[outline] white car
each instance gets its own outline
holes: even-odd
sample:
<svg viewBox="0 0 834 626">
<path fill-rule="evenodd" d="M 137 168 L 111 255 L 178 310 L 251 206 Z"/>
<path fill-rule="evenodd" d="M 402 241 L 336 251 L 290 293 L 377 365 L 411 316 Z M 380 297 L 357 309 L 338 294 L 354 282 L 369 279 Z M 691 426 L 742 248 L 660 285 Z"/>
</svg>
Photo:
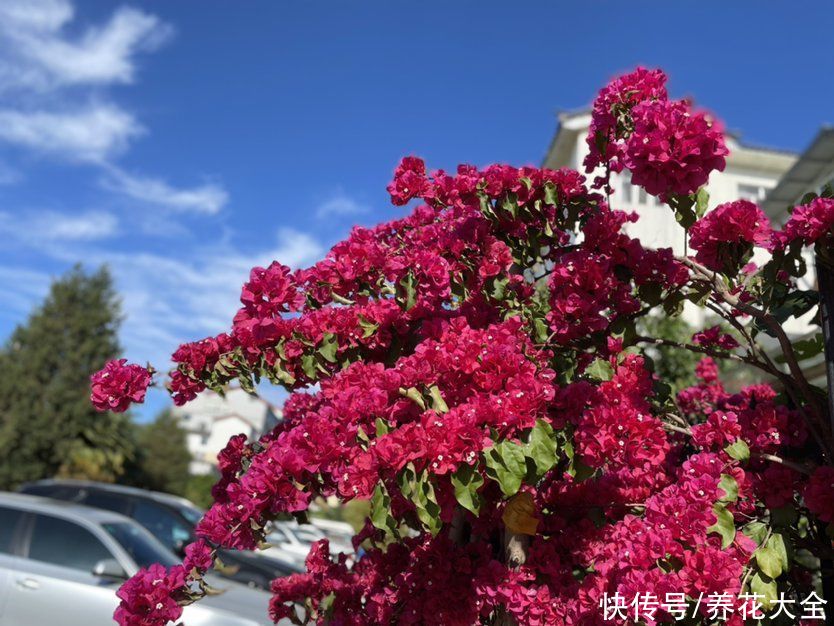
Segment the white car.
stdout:
<svg viewBox="0 0 834 626">
<path fill-rule="evenodd" d="M 115 513 L 33 496 L 0 493 L 0 626 L 113 626 L 113 614 L 119 602 L 115 594 L 121 582 L 142 568 L 157 562 L 169 567 L 180 561 L 143 528 L 130 519 Z M 184 608 L 182 622 L 188 626 L 266 626 L 271 623 L 268 616 L 269 594 L 233 582 L 214 579 L 211 584 L 226 591 Z"/>
<path fill-rule="evenodd" d="M 343 552 L 349 555 L 353 554 L 352 545 L 337 536 L 329 536 L 323 528 L 313 524 L 299 524 L 294 521 L 274 522 L 270 524 L 270 531 L 266 536 L 266 540 L 271 546 L 262 552 L 265 556 L 283 559 L 303 568 L 304 563 L 313 543 L 325 538 L 330 539 L 330 550 L 333 555 Z"/>
</svg>

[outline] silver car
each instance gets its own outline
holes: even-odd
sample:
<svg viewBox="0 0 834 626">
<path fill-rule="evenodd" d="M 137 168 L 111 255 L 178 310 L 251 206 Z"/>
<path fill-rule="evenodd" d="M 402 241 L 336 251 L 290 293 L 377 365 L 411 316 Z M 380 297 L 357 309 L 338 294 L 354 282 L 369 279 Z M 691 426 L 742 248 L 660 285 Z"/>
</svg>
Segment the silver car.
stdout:
<svg viewBox="0 0 834 626">
<path fill-rule="evenodd" d="M 168 567 L 178 562 L 177 558 L 138 524 L 118 514 L 64 502 L 17 494 L 0 493 L 0 626 L 113 626 L 112 614 L 119 603 L 115 593 L 122 581 L 142 567 L 158 562 Z M 232 582 L 214 580 L 212 584 L 226 591 L 220 595 L 207 597 L 199 603 L 185 608 L 182 618 L 184 626 L 263 626 L 271 623 L 267 615 L 269 595 Z"/>
</svg>

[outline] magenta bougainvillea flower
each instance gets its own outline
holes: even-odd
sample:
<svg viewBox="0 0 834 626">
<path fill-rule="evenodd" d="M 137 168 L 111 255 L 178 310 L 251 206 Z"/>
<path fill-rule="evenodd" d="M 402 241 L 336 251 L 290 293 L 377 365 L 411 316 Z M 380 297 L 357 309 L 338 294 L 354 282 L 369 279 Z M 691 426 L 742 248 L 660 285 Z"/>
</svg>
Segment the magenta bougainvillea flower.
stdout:
<svg viewBox="0 0 834 626">
<path fill-rule="evenodd" d="M 91 402 L 97 410 L 105 411 L 124 412 L 131 403 L 140 403 L 144 401 L 146 391 L 152 380 L 152 372 L 149 368 L 127 363 L 126 359 L 110 360 L 102 370 L 94 374 L 91 378 Z"/>
<path fill-rule="evenodd" d="M 706 183 L 711 172 L 724 170 L 726 164 L 725 157 L 729 152 L 725 145 L 721 125 L 702 112 L 693 112 L 690 105 L 684 101 L 674 102 L 659 100 L 638 104 L 632 111 L 634 129 L 625 145 L 623 163 L 631 172 L 631 179 L 634 184 L 643 186 L 647 192 L 662 198 L 671 195 L 684 195 L 693 193 Z"/>
<path fill-rule="evenodd" d="M 773 508 L 793 506 L 805 517 L 834 523 L 834 470 L 802 465 L 820 435 L 809 418 L 816 398 L 788 405 L 769 384 L 724 388 L 716 359 L 742 356 L 737 339 L 716 326 L 694 333 L 691 345 L 638 334 L 640 317 L 679 313 L 685 301 L 709 303 L 751 348 L 740 319 L 763 312 L 748 304 L 792 294 L 787 265 L 745 266 L 754 248 L 770 246 L 771 226 L 759 207 L 746 200 L 722 204 L 688 229 L 695 258 L 645 246 L 629 232 L 637 216 L 619 210 L 601 193 L 605 180 L 589 185 L 579 171 L 497 165 L 430 171 L 418 157 L 405 157 L 388 187 L 393 205 L 413 204 L 408 215 L 372 228 L 356 227 L 314 266 L 293 270 L 277 262 L 252 269 L 227 333 L 181 345 L 167 386 L 176 405 L 236 383 L 249 390 L 268 381 L 288 391 L 282 422 L 255 442 L 236 434 L 220 453 L 212 504 L 195 529 L 200 540 L 188 546 L 183 565 L 144 569 L 122 586 L 116 620 L 123 626 L 159 626 L 179 617 L 182 605 L 203 594 L 215 547 L 256 550 L 270 521 L 307 511 L 317 499 L 370 500 L 371 511 L 353 543 L 364 548 L 361 560 L 332 554 L 327 540 L 313 544 L 304 572 L 273 581 L 269 616 L 310 623 L 373 626 L 387 624 L 465 626 L 495 622 L 498 614 L 516 624 L 578 626 L 604 623 L 600 610 L 607 596 L 679 595 L 693 623 L 712 623 L 708 604 L 687 601 L 707 595 L 779 590 L 768 584 L 783 557 L 755 556 L 780 529 Z M 633 181 L 672 206 L 687 201 L 723 163 L 727 153 L 720 125 L 685 101 L 669 101 L 662 71 L 640 69 L 609 84 L 594 102 L 586 168 L 631 169 Z M 143 398 L 152 373 L 121 360 L 92 377 L 95 406 L 120 410 Z M 660 344 L 709 354 L 695 367 L 696 382 L 673 393 L 646 347 Z M 796 211 L 778 240 L 817 243 L 834 221 L 830 201 L 815 201 Z M 798 592 L 811 590 L 812 571 L 793 560 L 789 579 Z M 675 623 L 672 609 L 659 606 L 645 624 Z M 742 357 L 756 365 L 757 349 Z M 772 375 L 770 356 L 760 367 Z M 738 612 L 726 623 L 742 626 Z"/>
<path fill-rule="evenodd" d="M 830 523 L 834 523 L 834 467 L 828 466 L 820 466 L 811 477 L 806 486 L 803 495 L 805 502 L 809 509 L 825 522 Z"/>
<path fill-rule="evenodd" d="M 770 221 L 763 211 L 755 204 L 745 199 L 719 205 L 696 222 L 689 231 L 691 247 L 697 251 L 695 259 L 710 269 L 735 273 L 740 265 L 747 259 L 754 246 L 768 247 L 771 239 Z"/>
<path fill-rule="evenodd" d="M 185 567 L 178 565 L 168 569 L 159 564 L 155 564 L 146 569 L 142 569 L 123 585 L 116 594 L 122 600 L 114 615 L 115 620 L 123 626 L 164 626 L 170 622 L 174 622 L 182 615 L 183 609 L 180 601 L 186 588 L 187 577 Z"/>
<path fill-rule="evenodd" d="M 819 197 L 806 204 L 794 208 L 791 216 L 780 232 L 774 234 L 774 248 L 781 249 L 796 241 L 806 245 L 811 245 L 825 237 L 831 235 L 834 228 L 834 199 Z"/>
</svg>

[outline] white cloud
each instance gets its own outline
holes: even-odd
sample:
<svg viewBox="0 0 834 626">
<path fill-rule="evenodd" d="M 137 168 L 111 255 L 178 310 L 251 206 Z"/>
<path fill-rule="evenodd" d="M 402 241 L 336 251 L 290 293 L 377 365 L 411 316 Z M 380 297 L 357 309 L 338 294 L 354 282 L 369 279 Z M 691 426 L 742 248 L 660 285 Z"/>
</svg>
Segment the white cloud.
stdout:
<svg viewBox="0 0 834 626">
<path fill-rule="evenodd" d="M 121 334 L 127 357 L 137 362 L 149 361 L 161 368 L 168 367 L 170 355 L 179 344 L 228 330 L 235 312 L 240 306 L 240 289 L 253 266 L 264 266 L 276 260 L 292 267 L 307 266 L 322 257 L 324 246 L 308 234 L 291 229 L 279 229 L 276 234 L 276 244 L 260 251 L 254 251 L 212 240 L 193 252 L 178 250 L 175 256 L 144 252 L 129 252 L 101 247 L 89 242 L 64 240 L 61 244 L 47 245 L 20 232 L 13 233 L 18 239 L 62 266 L 70 267 L 81 258 L 89 269 L 106 264 L 113 274 L 125 316 Z M 18 279 L 18 270 L 0 266 L 0 296 L 12 303 L 18 312 L 34 307 L 47 292 L 49 281 L 38 280 L 34 291 L 30 281 Z M 0 233 L 8 218 L 0 218 Z"/>
<path fill-rule="evenodd" d="M 113 214 L 99 211 L 90 211 L 77 215 L 70 215 L 48 211 L 40 211 L 30 215 L 13 214 L 6 212 L 0 212 L 0 232 L 27 244 L 34 245 L 45 243 L 62 242 L 94 241 L 110 237 L 118 233 L 118 220 Z"/>
<path fill-rule="evenodd" d="M 0 115 L 0 142 L 68 162 L 94 164 L 106 169 L 111 189 L 137 200 L 174 209 L 212 214 L 218 212 L 228 200 L 228 193 L 220 185 L 209 183 L 189 188 L 177 188 L 158 178 L 123 172 L 114 161 L 144 129 L 130 112 L 104 98 L 104 87 L 135 82 L 138 53 L 153 50 L 170 37 L 174 29 L 154 15 L 133 8 L 119 7 L 107 21 L 77 30 L 74 5 L 68 0 L 0 0 L 0 94 L 4 95 Z"/>
<path fill-rule="evenodd" d="M 317 208 L 315 214 L 317 219 L 326 219 L 335 216 L 348 216 L 368 213 L 369 207 L 356 201 L 342 192 L 338 192 L 322 203 Z"/>
<path fill-rule="evenodd" d="M 186 188 L 177 188 L 160 179 L 146 176 L 130 174 L 116 167 L 110 167 L 108 176 L 104 179 L 103 184 L 106 188 L 123 194 L 137 200 L 181 211 L 188 211 L 207 214 L 217 214 L 228 201 L 228 194 L 222 186 L 214 183 L 208 183 L 194 187 Z"/>
<path fill-rule="evenodd" d="M 119 8 L 103 26 L 89 27 L 77 38 L 71 38 L 64 32 L 74 17 L 74 8 L 68 0 L 4 0 L 0 5 L 0 29 L 6 42 L 4 59 L 0 64 L 0 87 L 21 88 L 48 91 L 64 85 L 124 83 L 133 82 L 135 74 L 135 56 L 137 52 L 154 49 L 170 35 L 172 29 L 154 16 L 132 8 Z"/>
<path fill-rule="evenodd" d="M 0 109 L 0 139 L 37 152 L 55 155 L 68 160 L 102 162 L 125 149 L 130 139 L 140 134 L 142 129 L 131 115 L 111 105 L 93 105 L 88 108 L 69 112 L 33 111 L 24 111 L 9 109 Z"/>
<path fill-rule="evenodd" d="M 267 265 L 275 259 L 292 267 L 303 267 L 319 259 L 324 251 L 321 243 L 304 233 L 290 229 L 280 229 L 276 236 L 276 245 L 258 252 L 245 251 L 232 246 L 215 243 L 195 252 L 172 257 L 149 253 L 127 254 L 100 251 L 86 254 L 87 262 L 93 264 L 106 263 L 111 269 L 122 297 L 125 316 L 122 334 L 128 357 L 139 362 L 150 361 L 159 367 L 168 367 L 170 354 L 181 343 L 228 330 L 235 312 L 240 306 L 240 290 L 252 267 Z"/>
</svg>

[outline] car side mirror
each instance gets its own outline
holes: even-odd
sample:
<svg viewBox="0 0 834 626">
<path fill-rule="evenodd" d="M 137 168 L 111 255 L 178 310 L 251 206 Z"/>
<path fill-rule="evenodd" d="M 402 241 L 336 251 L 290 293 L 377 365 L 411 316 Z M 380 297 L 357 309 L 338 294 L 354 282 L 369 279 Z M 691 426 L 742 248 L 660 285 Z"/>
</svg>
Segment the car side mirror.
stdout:
<svg viewBox="0 0 834 626">
<path fill-rule="evenodd" d="M 93 567 L 92 574 L 98 577 L 119 580 L 126 580 L 128 576 L 123 567 L 114 559 L 104 559 L 97 562 Z"/>
</svg>

